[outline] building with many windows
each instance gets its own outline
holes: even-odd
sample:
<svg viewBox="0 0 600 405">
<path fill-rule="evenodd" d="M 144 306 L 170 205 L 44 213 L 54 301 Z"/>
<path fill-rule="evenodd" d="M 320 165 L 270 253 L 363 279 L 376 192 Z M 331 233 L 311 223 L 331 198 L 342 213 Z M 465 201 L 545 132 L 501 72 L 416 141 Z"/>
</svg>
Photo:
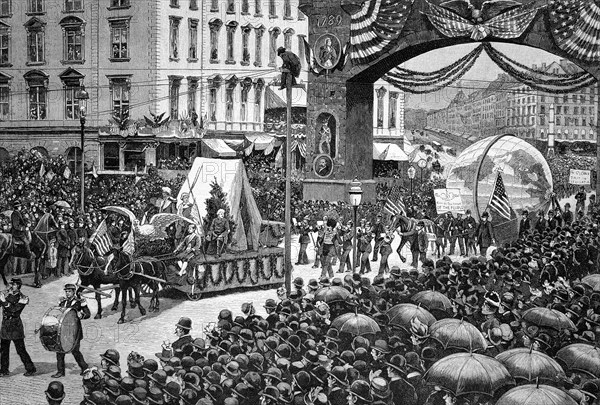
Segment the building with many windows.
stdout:
<svg viewBox="0 0 600 405">
<path fill-rule="evenodd" d="M 596 142 L 597 99 L 598 95 L 597 87 L 588 87 L 569 94 L 552 94 L 540 91 L 515 81 L 505 74 L 501 74 L 484 89 L 475 91 L 467 96 L 460 91 L 447 108 L 430 112 L 427 118 L 427 124 L 429 128 L 447 131 L 473 140 L 503 133 L 511 133 L 523 139 L 538 140 L 546 140 L 549 132 L 550 110 L 553 106 L 555 113 L 555 140 L 560 141 L 581 141 Z M 565 60 L 548 64 L 534 65 L 533 69 L 542 72 L 548 72 L 556 74 L 571 74 L 580 71 L 577 66 Z"/>
</svg>

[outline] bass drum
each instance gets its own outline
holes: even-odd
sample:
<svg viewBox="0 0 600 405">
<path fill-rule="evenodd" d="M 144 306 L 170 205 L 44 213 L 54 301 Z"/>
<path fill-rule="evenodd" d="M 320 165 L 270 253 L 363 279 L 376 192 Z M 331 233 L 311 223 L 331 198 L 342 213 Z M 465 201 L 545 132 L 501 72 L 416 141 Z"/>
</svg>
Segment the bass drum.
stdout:
<svg viewBox="0 0 600 405">
<path fill-rule="evenodd" d="M 40 339 L 42 344 L 45 349 L 52 352 L 69 353 L 75 346 L 77 342 L 77 338 L 80 332 L 80 323 L 79 318 L 75 310 L 71 308 L 53 307 L 48 310 L 42 319 L 42 324 L 40 330 Z"/>
</svg>

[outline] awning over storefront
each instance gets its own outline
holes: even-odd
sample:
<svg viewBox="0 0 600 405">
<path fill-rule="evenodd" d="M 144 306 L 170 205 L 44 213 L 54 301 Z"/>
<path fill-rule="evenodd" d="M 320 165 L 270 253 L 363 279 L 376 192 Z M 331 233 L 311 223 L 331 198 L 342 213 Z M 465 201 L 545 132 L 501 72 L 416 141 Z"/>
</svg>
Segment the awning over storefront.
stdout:
<svg viewBox="0 0 600 405">
<path fill-rule="evenodd" d="M 236 152 L 227 145 L 224 140 L 218 139 L 202 139 L 203 153 L 203 157 L 236 157 Z"/>
<path fill-rule="evenodd" d="M 280 90 L 279 87 L 273 86 L 267 86 L 265 92 L 265 109 L 280 108 L 286 108 L 287 104 L 286 99 L 287 101 L 286 89 Z M 292 88 L 292 107 L 307 107 L 307 97 L 306 90 L 300 87 L 296 88 Z"/>
<path fill-rule="evenodd" d="M 410 159 L 406 154 L 398 145 L 390 143 L 373 143 L 373 159 L 376 160 L 401 161 L 407 161 Z"/>
</svg>

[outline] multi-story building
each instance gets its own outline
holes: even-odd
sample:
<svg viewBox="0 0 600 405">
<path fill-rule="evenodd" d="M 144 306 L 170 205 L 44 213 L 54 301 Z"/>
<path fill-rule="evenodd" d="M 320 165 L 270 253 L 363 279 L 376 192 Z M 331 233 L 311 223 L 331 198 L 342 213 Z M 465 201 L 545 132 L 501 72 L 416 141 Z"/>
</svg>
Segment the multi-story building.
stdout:
<svg viewBox="0 0 600 405">
<path fill-rule="evenodd" d="M 374 83 L 375 95 L 374 99 L 373 122 L 373 134 L 375 142 L 390 143 L 395 143 L 402 147 L 404 143 L 404 117 L 405 97 L 404 93 L 385 81 L 381 79 Z"/>
<path fill-rule="evenodd" d="M 560 95 L 546 93 L 514 81 L 507 74 L 501 74 L 485 89 L 476 91 L 465 97 L 461 91 L 451 102 L 447 108 L 430 112 L 428 116 L 428 127 L 440 129 L 475 139 L 503 133 L 512 133 L 521 138 L 533 140 L 546 140 L 549 129 L 549 109 L 554 106 L 555 116 L 555 139 L 568 141 L 581 140 L 596 142 L 595 128 L 597 116 L 597 99 L 598 93 L 596 87 L 585 88 L 570 94 Z M 533 69 L 542 72 L 548 72 L 556 74 L 571 74 L 580 71 L 577 66 L 565 60 L 548 64 L 534 65 Z"/>
</svg>

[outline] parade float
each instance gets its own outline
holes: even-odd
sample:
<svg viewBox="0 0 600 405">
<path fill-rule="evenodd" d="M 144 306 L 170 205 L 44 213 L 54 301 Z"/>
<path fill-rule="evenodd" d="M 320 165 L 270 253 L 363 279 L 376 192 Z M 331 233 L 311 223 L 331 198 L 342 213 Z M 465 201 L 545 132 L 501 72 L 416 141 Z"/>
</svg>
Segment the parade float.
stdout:
<svg viewBox="0 0 600 405">
<path fill-rule="evenodd" d="M 452 167 L 447 178 L 447 189 L 459 189 L 464 209 L 470 209 L 478 222 L 482 213 L 487 211 L 495 188 L 500 180 L 506 192 L 511 207 L 509 216 L 503 217 L 497 213 L 490 212 L 497 237 L 501 243 L 516 239 L 518 235 L 519 216 L 526 209 L 533 218 L 541 210 L 547 209 L 552 200 L 553 181 L 549 165 L 544 157 L 534 146 L 510 134 L 504 134 L 483 139 L 475 143 L 461 153 Z"/>
</svg>

